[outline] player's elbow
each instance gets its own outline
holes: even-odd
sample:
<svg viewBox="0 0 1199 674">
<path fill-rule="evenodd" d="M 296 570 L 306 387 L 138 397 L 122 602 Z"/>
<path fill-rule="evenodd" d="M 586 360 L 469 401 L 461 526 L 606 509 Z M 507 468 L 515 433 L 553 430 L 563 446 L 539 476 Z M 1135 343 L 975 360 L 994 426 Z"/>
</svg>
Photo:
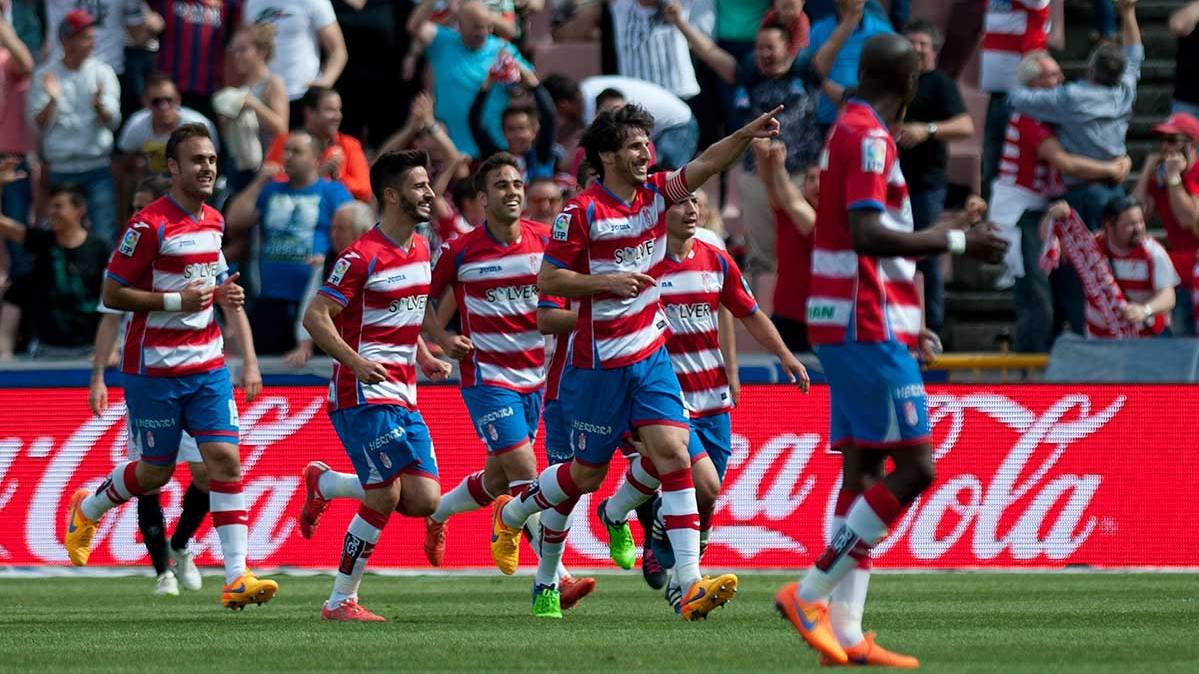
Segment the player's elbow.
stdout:
<svg viewBox="0 0 1199 674">
<path fill-rule="evenodd" d="M 315 335 L 320 324 L 320 313 L 323 311 L 318 302 L 313 301 L 309 304 L 303 316 L 301 323 L 304 329 L 311 335 Z"/>
<path fill-rule="evenodd" d="M 538 309 L 536 315 L 537 327 L 539 332 L 544 335 L 550 335 L 555 334 L 552 321 L 546 309 Z"/>
<path fill-rule="evenodd" d="M 544 264 L 538 275 L 538 287 L 540 291 L 546 294 L 564 296 L 565 294 L 561 282 L 559 269 Z M 540 316 L 539 318 L 539 329 L 540 327 Z"/>
</svg>

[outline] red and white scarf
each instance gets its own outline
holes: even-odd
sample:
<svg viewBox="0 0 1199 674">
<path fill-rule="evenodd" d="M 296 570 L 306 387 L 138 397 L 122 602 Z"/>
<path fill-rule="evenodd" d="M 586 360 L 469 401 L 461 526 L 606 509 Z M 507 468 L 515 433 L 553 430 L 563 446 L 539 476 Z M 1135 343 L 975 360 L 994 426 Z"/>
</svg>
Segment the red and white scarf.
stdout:
<svg viewBox="0 0 1199 674">
<path fill-rule="evenodd" d="M 1074 210 L 1068 217 L 1054 220 L 1045 238 L 1039 262 L 1041 269 L 1047 273 L 1059 265 L 1063 252 L 1068 263 L 1073 266 L 1081 280 L 1086 300 L 1096 313 L 1095 318 L 1102 321 L 1106 333 L 1120 339 L 1133 339 L 1139 336 L 1140 328 L 1124 319 L 1123 312 L 1127 302 L 1112 272 L 1107 256 L 1101 251 L 1093 233 L 1089 230 Z"/>
</svg>

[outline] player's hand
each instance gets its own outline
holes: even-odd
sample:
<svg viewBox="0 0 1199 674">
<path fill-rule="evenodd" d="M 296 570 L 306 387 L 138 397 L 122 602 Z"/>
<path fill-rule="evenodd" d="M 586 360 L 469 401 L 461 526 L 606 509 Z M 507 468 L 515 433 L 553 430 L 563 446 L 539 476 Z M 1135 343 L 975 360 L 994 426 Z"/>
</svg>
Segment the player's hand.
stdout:
<svg viewBox="0 0 1199 674">
<path fill-rule="evenodd" d="M 810 388 L 810 378 L 806 369 L 803 365 L 793 354 L 788 351 L 780 355 L 780 363 L 789 382 L 793 384 L 797 384 L 802 392 L 806 394 Z"/>
<path fill-rule="evenodd" d="M 239 308 L 244 305 L 245 297 L 245 293 L 243 288 L 235 283 L 240 276 L 240 272 L 236 272 L 228 277 L 215 289 L 215 301 L 223 307 L 233 309 Z"/>
<path fill-rule="evenodd" d="M 306 365 L 313 355 L 313 344 L 311 340 L 300 340 L 292 350 L 283 355 L 283 360 L 289 366 L 295 368 L 300 368 Z"/>
<path fill-rule="evenodd" d="M 194 313 L 205 309 L 212 305 L 214 296 L 215 287 L 198 279 L 189 282 L 182 292 L 180 293 L 182 302 L 181 309 L 183 312 Z"/>
<path fill-rule="evenodd" d="M 457 360 L 466 357 L 474 349 L 473 344 L 468 337 L 461 335 L 447 336 L 447 340 L 439 342 L 443 350 L 446 355 Z"/>
<path fill-rule="evenodd" d="M 89 387 L 88 402 L 90 408 L 94 415 L 99 416 L 108 406 L 108 395 L 107 388 L 102 378 L 101 379 L 92 381 Z"/>
<path fill-rule="evenodd" d="M 352 368 L 356 377 L 361 383 L 369 385 L 381 383 L 387 379 L 387 370 L 382 364 L 359 357 L 355 362 Z"/>
<path fill-rule="evenodd" d="M 636 272 L 628 272 L 608 275 L 605 276 L 605 284 L 609 293 L 621 298 L 632 298 L 638 296 L 644 288 L 657 285 L 656 280 L 647 274 Z"/>
<path fill-rule="evenodd" d="M 986 222 L 981 222 L 966 231 L 966 255 L 993 264 L 1001 263 L 1008 247 L 1008 242 L 998 234 L 998 230 L 993 224 Z"/>
<path fill-rule="evenodd" d="M 1133 165 L 1131 158 L 1127 156 L 1123 156 L 1111 162 L 1111 172 L 1109 177 L 1112 182 L 1118 184 L 1123 182 L 1127 177 L 1130 172 Z"/>
<path fill-rule="evenodd" d="M 740 129 L 738 133 L 751 138 L 774 138 L 778 136 L 780 131 L 780 123 L 775 117 L 784 110 L 784 105 L 780 105 L 775 108 L 761 115 Z"/>
<path fill-rule="evenodd" d="M 922 362 L 929 363 L 936 359 L 943 351 L 943 346 L 938 335 L 930 330 L 926 329 L 922 329 L 918 339 L 919 349 L 919 356 Z"/>
<path fill-rule="evenodd" d="M 734 407 L 736 407 L 739 403 L 741 391 L 741 384 L 739 374 L 732 369 L 729 369 L 727 373 L 728 385 L 730 392 L 730 396 Z"/>
<path fill-rule="evenodd" d="M 261 392 L 263 384 L 262 376 L 257 363 L 251 362 L 249 363 L 243 363 L 239 385 L 244 390 L 245 400 L 248 403 L 252 402 Z"/>
<path fill-rule="evenodd" d="M 438 382 L 446 380 L 452 372 L 452 364 L 435 357 L 433 357 L 418 363 L 423 374 L 432 382 Z"/>
</svg>

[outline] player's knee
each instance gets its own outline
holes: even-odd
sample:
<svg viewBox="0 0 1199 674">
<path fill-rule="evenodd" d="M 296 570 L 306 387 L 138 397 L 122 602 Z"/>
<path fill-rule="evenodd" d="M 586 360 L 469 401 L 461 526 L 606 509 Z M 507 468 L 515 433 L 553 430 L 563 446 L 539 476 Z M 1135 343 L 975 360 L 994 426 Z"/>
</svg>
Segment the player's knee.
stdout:
<svg viewBox="0 0 1199 674">
<path fill-rule="evenodd" d="M 915 457 L 904 462 L 901 466 L 897 466 L 897 470 L 902 470 L 903 479 L 910 491 L 914 494 L 918 494 L 928 489 L 932 484 L 935 478 L 935 468 L 931 455 Z"/>
<path fill-rule="evenodd" d="M 711 512 L 719 495 L 720 485 L 719 479 L 714 475 L 710 476 L 704 475 L 695 477 L 694 484 L 696 492 L 696 499 L 698 508 L 701 513 L 707 512 Z"/>
<path fill-rule="evenodd" d="M 575 483 L 583 493 L 591 493 L 597 491 L 603 482 L 607 474 L 607 466 L 588 466 L 575 462 L 571 468 L 571 476 Z"/>
<path fill-rule="evenodd" d="M 434 494 L 425 494 L 420 494 L 406 495 L 400 500 L 399 509 L 401 514 L 405 516 L 417 518 L 423 518 L 432 515 L 436 510 L 439 504 L 440 495 Z"/>
<path fill-rule="evenodd" d="M 189 463 L 188 465 L 191 476 L 191 484 L 200 490 L 205 492 L 209 491 L 209 481 L 208 472 L 203 463 Z"/>
<path fill-rule="evenodd" d="M 501 469 L 493 471 L 489 469 L 483 474 L 483 485 L 488 494 L 495 496 L 507 493 L 508 489 L 508 482 L 506 476 Z"/>
<path fill-rule="evenodd" d="M 241 479 L 241 471 L 239 458 L 236 448 L 234 447 L 228 450 L 214 451 L 205 455 L 204 462 L 210 479 L 224 482 L 229 481 L 237 481 Z"/>
<path fill-rule="evenodd" d="M 143 461 L 139 461 L 135 470 L 138 482 L 144 491 L 150 491 L 159 489 L 167 483 L 173 475 L 174 465 L 159 466 Z"/>
</svg>

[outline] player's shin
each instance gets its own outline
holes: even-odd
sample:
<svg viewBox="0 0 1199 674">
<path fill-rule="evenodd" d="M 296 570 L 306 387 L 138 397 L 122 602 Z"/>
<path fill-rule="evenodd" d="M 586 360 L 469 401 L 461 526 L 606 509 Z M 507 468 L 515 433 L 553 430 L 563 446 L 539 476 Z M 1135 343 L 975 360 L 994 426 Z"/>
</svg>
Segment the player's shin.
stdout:
<svg viewBox="0 0 1199 674">
<path fill-rule="evenodd" d="M 235 582 L 245 574 L 246 566 L 248 527 L 248 514 L 246 510 L 241 480 L 229 481 L 210 480 L 210 505 L 213 525 L 218 534 L 225 568 L 225 583 L 230 584 Z"/>
<path fill-rule="evenodd" d="M 495 497 L 487 491 L 483 479 L 484 471 L 478 471 L 467 476 L 451 491 L 442 495 L 437 509 L 430 518 L 443 524 L 453 515 L 476 510 L 490 505 Z"/>
<path fill-rule="evenodd" d="M 357 476 L 351 473 L 344 473 L 331 470 L 326 470 L 320 477 L 318 484 L 319 494 L 326 499 L 339 498 L 351 498 L 362 502 L 365 498 L 365 493 Z"/>
<path fill-rule="evenodd" d="M 557 585 L 559 577 L 559 569 L 569 528 L 569 518 L 574 502 L 566 502 L 541 513 L 538 539 L 535 546 L 539 558 L 535 576 L 535 585 Z"/>
<path fill-rule="evenodd" d="M 834 589 L 851 570 L 857 567 L 862 559 L 869 559 L 863 551 L 875 545 L 885 537 L 891 524 L 902 514 L 903 506 L 888 489 L 885 482 L 878 482 L 856 499 L 846 515 L 846 524 L 837 530 L 825 551 L 801 581 L 798 595 L 802 600 L 810 602 L 827 602 Z"/>
<path fill-rule="evenodd" d="M 851 569 L 832 591 L 829 603 L 829 617 L 831 625 L 839 643 L 846 647 L 857 645 L 864 639 L 862 621 L 870 577 L 871 561 L 868 548 L 860 542 L 849 553 L 857 562 L 856 567 Z M 841 490 L 835 505 L 832 527 L 834 532 L 845 526 L 845 518 L 852 504 L 859 495 L 853 491 Z"/>
<path fill-rule="evenodd" d="M 139 529 L 156 574 L 161 575 L 168 571 L 166 540 L 164 530 L 165 524 L 159 494 L 156 492 L 138 497 L 137 504 L 137 517 Z"/>
<path fill-rule="evenodd" d="M 661 475 L 662 500 L 661 515 L 667 536 L 675 553 L 675 577 L 680 587 L 685 590 L 700 578 L 699 563 L 699 550 L 700 546 L 698 510 L 690 467 Z"/>
<path fill-rule="evenodd" d="M 342 553 L 331 595 L 326 603 L 328 609 L 333 610 L 344 601 L 348 599 L 355 599 L 368 561 L 388 519 L 388 515 L 378 512 L 363 504 L 349 526 L 344 540 Z"/>
<path fill-rule="evenodd" d="M 570 472 L 572 461 L 550 466 L 543 471 L 538 478 L 524 493 L 510 501 L 503 507 L 502 516 L 505 525 L 514 529 L 520 528 L 533 513 L 543 511 L 562 503 L 579 497 L 582 493 L 572 477 Z"/>
<path fill-rule="evenodd" d="M 133 498 L 142 496 L 147 490 L 142 487 L 136 476 L 138 461 L 130 461 L 116 466 L 106 481 L 101 484 L 95 493 L 84 499 L 80 505 L 80 512 L 89 520 L 95 523 L 107 511 Z"/>
<path fill-rule="evenodd" d="M 630 463 L 623 479 L 616 491 L 605 503 L 605 515 L 610 522 L 617 523 L 626 521 L 630 512 L 654 497 L 660 482 L 657 472 L 650 460 L 643 456 L 636 456 Z"/>
</svg>

